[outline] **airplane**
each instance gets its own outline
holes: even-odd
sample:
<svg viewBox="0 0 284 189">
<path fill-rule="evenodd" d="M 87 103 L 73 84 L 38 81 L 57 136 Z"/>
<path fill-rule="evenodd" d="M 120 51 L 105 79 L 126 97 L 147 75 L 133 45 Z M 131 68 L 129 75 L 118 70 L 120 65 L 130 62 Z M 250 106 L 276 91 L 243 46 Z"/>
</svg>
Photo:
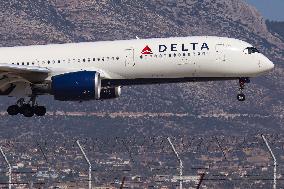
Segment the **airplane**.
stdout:
<svg viewBox="0 0 284 189">
<path fill-rule="evenodd" d="M 38 105 L 36 98 L 41 95 L 52 95 L 57 101 L 77 101 L 104 100 L 117 98 L 121 96 L 121 90 L 122 86 L 168 83 L 191 82 L 201 82 L 222 80 L 239 80 L 239 88 L 237 96 L 238 101 L 245 101 L 246 97 L 243 92 L 246 83 L 250 83 L 250 79 L 267 73 L 274 68 L 274 64 L 251 44 L 237 39 L 231 38 L 208 36 L 196 36 L 192 37 L 180 37 L 126 40 L 56 44 L 10 47 L 0 47 L 0 95 L 4 96 L 15 97 L 19 99 L 16 104 L 8 107 L 7 113 L 12 116 L 20 114 L 26 117 L 41 116 L 46 115 L 46 107 Z"/>
</svg>

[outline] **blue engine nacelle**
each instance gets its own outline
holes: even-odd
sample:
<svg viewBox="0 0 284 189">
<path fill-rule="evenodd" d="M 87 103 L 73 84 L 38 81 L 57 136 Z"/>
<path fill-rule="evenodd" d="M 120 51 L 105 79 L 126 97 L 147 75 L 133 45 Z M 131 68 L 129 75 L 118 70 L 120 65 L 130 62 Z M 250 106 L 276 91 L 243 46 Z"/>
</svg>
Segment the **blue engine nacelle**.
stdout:
<svg viewBox="0 0 284 189">
<path fill-rule="evenodd" d="M 81 101 L 94 100 L 98 100 L 100 99 L 101 89 L 101 82 L 100 75 L 98 72 L 88 71 L 82 71 L 78 72 L 68 73 L 52 77 L 51 89 L 55 99 L 61 101 Z"/>
</svg>

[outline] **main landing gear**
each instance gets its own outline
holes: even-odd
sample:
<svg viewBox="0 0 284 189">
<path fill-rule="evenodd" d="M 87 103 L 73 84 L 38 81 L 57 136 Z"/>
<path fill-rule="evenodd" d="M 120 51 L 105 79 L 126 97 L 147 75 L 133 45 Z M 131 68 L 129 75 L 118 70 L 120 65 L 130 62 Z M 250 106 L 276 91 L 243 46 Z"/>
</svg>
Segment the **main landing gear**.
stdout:
<svg viewBox="0 0 284 189">
<path fill-rule="evenodd" d="M 23 98 L 17 101 L 16 105 L 13 105 L 9 107 L 8 106 L 7 113 L 10 115 L 14 116 L 20 114 L 24 115 L 26 117 L 32 117 L 35 115 L 40 116 L 44 116 L 46 113 L 46 108 L 43 106 L 38 106 L 36 103 L 36 97 L 31 97 L 30 101 L 27 104 Z"/>
<path fill-rule="evenodd" d="M 238 101 L 241 101 L 242 102 L 246 100 L 246 97 L 244 93 L 243 92 L 246 83 L 250 83 L 250 82 L 249 78 L 240 78 L 239 81 L 239 92 L 237 96 Z"/>
</svg>

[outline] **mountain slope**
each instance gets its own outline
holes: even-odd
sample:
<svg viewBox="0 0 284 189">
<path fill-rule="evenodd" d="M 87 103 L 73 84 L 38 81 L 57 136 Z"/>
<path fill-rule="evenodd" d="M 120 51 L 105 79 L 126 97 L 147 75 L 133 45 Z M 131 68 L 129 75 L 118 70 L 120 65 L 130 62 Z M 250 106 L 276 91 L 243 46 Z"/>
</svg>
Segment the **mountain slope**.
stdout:
<svg viewBox="0 0 284 189">
<path fill-rule="evenodd" d="M 142 38 L 178 36 L 201 35 L 214 35 L 238 38 L 243 39 L 259 47 L 265 54 L 270 55 L 278 62 L 283 58 L 282 50 L 284 46 L 281 40 L 271 34 L 266 27 L 265 21 L 255 8 L 250 6 L 241 0 L 224 0 L 208 1 L 204 0 L 196 1 L 142 1 L 135 0 L 115 1 L 102 1 L 94 3 L 93 1 L 89 0 L 83 2 L 65 1 L 55 1 L 55 5 L 59 8 L 69 21 L 75 24 L 75 33 L 79 40 L 83 37 L 86 41 L 100 40 L 130 39 L 138 35 Z"/>
<path fill-rule="evenodd" d="M 71 42 L 72 38 L 70 32 L 72 29 L 72 23 L 66 20 L 60 15 L 55 7 L 51 3 L 47 1 L 35 0 L 28 0 L 26 1 L 0 1 L 0 8 L 1 12 L 0 14 L 1 22 L 3 27 L 0 28 L 1 38 L 1 42 L 2 46 L 12 46 L 21 45 L 40 44 L 52 43 L 65 42 Z"/>
<path fill-rule="evenodd" d="M 281 40 L 284 41 L 284 22 L 272 21 L 268 21 L 270 20 L 266 21 L 266 23 L 270 32 L 276 34 L 274 35 L 279 35 L 279 38 L 283 39 Z"/>
<path fill-rule="evenodd" d="M 214 35 L 240 38 L 252 43 L 260 48 L 266 54 L 270 54 L 277 62 L 284 58 L 281 50 L 284 46 L 281 40 L 274 36 L 268 31 L 263 17 L 258 13 L 256 9 L 250 6 L 241 0 L 217 0 L 213 1 L 203 0 L 160 1 L 156 0 L 145 1 L 131 0 L 105 0 L 97 2 L 90 0 L 83 1 L 63 0 L 53 0 L 43 1 L 39 0 L 31 1 L 25 1 L 1 2 L 0 6 L 2 22 L 5 27 L 1 28 L 1 37 L 8 40 L 2 40 L 2 45 L 30 44 L 64 42 L 126 39 L 135 38 L 138 34 L 141 38 L 158 37 L 200 35 Z M 17 39 L 17 43 L 12 41 Z"/>
</svg>

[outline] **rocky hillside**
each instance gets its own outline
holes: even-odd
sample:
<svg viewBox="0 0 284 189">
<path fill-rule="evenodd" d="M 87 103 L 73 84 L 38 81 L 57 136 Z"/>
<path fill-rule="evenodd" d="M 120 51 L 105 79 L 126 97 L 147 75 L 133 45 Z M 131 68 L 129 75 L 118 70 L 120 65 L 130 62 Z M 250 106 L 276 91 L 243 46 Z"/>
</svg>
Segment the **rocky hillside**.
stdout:
<svg viewBox="0 0 284 189">
<path fill-rule="evenodd" d="M 278 34 L 279 38 L 281 38 L 283 42 L 284 40 L 284 22 L 274 21 L 268 21 L 270 20 L 266 21 L 266 23 L 270 32 L 277 36 Z"/>
<path fill-rule="evenodd" d="M 136 87 L 124 88 L 124 95 L 121 99 L 113 101 L 85 103 L 79 105 L 75 103 L 64 104 L 52 102 L 48 107 L 55 109 L 89 111 L 158 111 L 191 112 L 195 113 L 206 112 L 255 112 L 263 114 L 272 114 L 283 115 L 284 73 L 283 65 L 284 57 L 284 45 L 277 35 L 270 33 L 263 18 L 255 8 L 247 4 L 242 0 L 151 0 L 147 1 L 133 0 L 102 0 L 98 1 L 90 0 L 79 1 L 71 0 L 15 0 L 13 1 L 0 1 L 0 16 L 1 20 L 0 37 L 1 46 L 6 46 L 86 41 L 128 39 L 138 36 L 141 38 L 200 35 L 214 35 L 238 38 L 248 41 L 261 49 L 267 56 L 278 64 L 274 72 L 267 76 L 253 80 L 247 91 L 249 100 L 243 104 L 236 102 L 237 82 L 220 82 L 177 84 L 145 87 Z M 2 104 L 3 109 L 7 104 Z"/>
<path fill-rule="evenodd" d="M 202 35 L 213 35 L 233 37 L 243 39 L 252 43 L 260 47 L 266 54 L 270 54 L 277 61 L 283 59 L 283 54 L 281 50 L 284 46 L 282 42 L 277 37 L 272 35 L 267 29 L 265 21 L 258 11 L 241 0 L 216 0 L 212 1 L 206 0 L 192 0 L 166 1 L 152 0 L 148 1 L 130 0 L 105 0 L 99 1 L 87 0 L 83 1 L 63 0 L 34 0 L 18 1 L 4 1 L 0 3 L 2 27 L 0 29 L 2 45 L 9 45 L 42 44 L 59 42 L 82 41 L 109 40 L 135 38 L 138 34 L 141 38 L 175 36 Z"/>
</svg>

